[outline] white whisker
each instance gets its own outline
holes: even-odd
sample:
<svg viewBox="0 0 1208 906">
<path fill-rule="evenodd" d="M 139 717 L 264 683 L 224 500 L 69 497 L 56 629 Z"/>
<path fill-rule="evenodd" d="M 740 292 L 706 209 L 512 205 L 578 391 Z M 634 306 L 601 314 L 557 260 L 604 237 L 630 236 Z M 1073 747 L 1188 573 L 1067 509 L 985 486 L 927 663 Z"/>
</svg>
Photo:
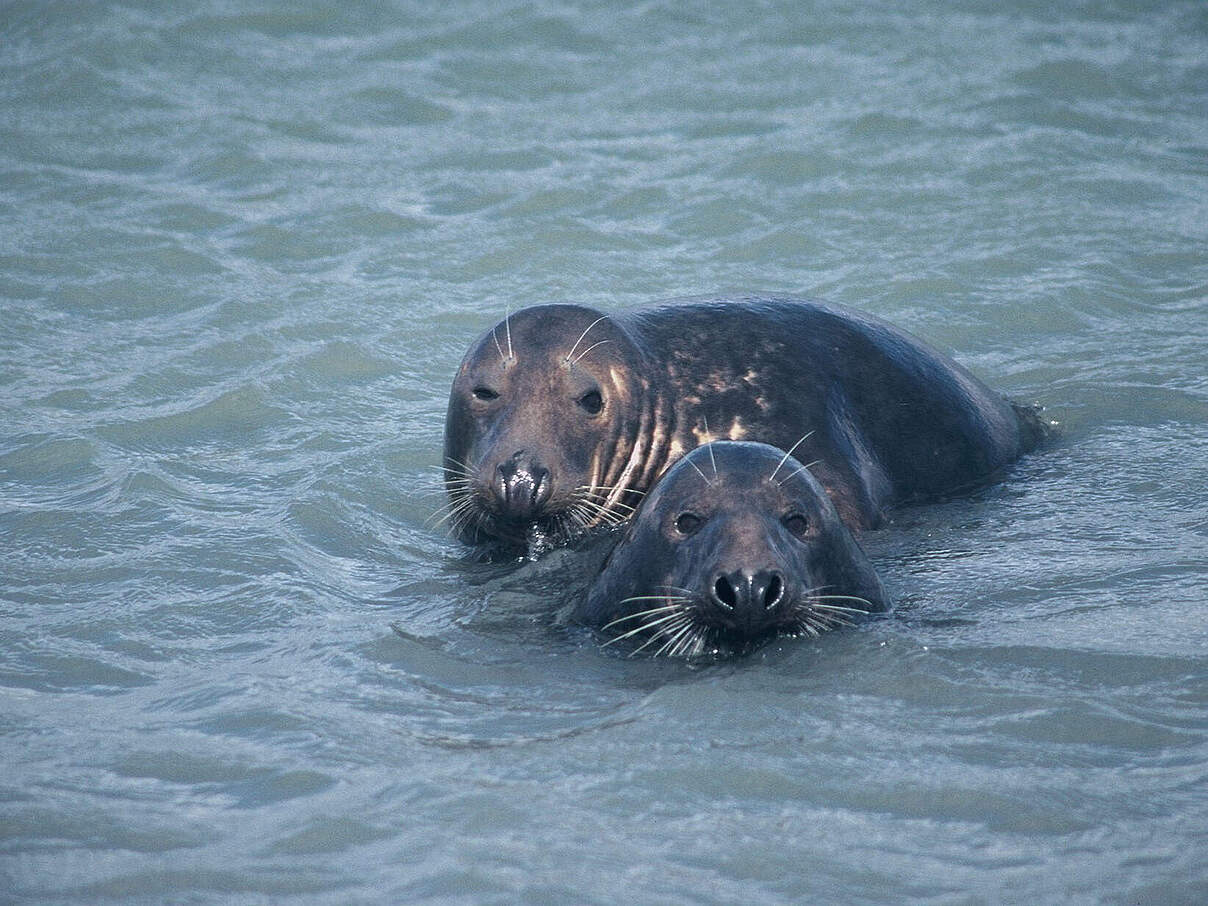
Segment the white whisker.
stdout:
<svg viewBox="0 0 1208 906">
<path fill-rule="evenodd" d="M 614 341 L 606 339 L 597 342 L 585 349 L 583 353 L 581 353 L 573 360 L 572 364 L 576 364 L 589 353 L 598 346 L 613 342 Z"/>
<path fill-rule="evenodd" d="M 501 344 L 499 342 L 497 335 L 497 324 L 496 327 L 492 328 L 492 337 L 500 355 L 502 364 L 506 367 L 507 363 L 507 359 L 504 354 Z"/>
<path fill-rule="evenodd" d="M 814 433 L 812 430 L 801 437 L 784 455 L 767 480 L 771 481 L 775 476 L 779 470 L 801 443 L 802 443 Z"/>
<path fill-rule="evenodd" d="M 787 476 L 777 482 L 778 488 L 782 486 L 794 477 L 804 472 L 808 472 L 812 466 L 817 464 L 821 460 L 816 460 L 808 464 L 802 466 Z"/>
<path fill-rule="evenodd" d="M 700 468 L 695 463 L 691 458 L 687 458 L 685 461 L 697 472 L 707 485 L 709 485 L 710 481 Z"/>
<path fill-rule="evenodd" d="M 579 344 L 591 329 L 606 318 L 608 316 L 602 316 L 591 323 L 582 333 L 565 357 L 564 362 L 570 364 L 573 355 Z"/>
<path fill-rule="evenodd" d="M 505 327 L 508 350 L 508 357 L 504 363 L 506 367 L 507 362 L 515 360 L 512 343 L 512 339 L 510 331 L 510 306 L 505 308 Z"/>
<path fill-rule="evenodd" d="M 712 437 L 708 426 L 707 417 L 702 412 L 702 417 L 707 441 L 706 445 L 711 461 L 715 479 L 718 478 L 718 471 L 713 449 L 711 445 Z"/>
</svg>

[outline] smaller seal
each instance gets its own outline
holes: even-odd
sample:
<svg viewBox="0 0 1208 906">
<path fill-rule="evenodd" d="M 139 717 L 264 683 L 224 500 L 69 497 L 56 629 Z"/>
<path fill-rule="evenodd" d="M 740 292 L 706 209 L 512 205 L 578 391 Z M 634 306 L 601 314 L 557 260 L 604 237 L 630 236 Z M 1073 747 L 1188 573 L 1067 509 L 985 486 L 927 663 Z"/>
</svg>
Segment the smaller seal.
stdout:
<svg viewBox="0 0 1208 906">
<path fill-rule="evenodd" d="M 717 441 L 701 446 L 676 463 L 658 482 L 635 514 L 585 597 L 570 612 L 573 621 L 595 627 L 611 637 L 604 644 L 633 643 L 633 653 L 690 657 L 746 653 L 779 636 L 816 635 L 871 613 L 888 611 L 889 603 L 874 568 L 810 470 L 783 450 L 762 443 Z"/>
</svg>

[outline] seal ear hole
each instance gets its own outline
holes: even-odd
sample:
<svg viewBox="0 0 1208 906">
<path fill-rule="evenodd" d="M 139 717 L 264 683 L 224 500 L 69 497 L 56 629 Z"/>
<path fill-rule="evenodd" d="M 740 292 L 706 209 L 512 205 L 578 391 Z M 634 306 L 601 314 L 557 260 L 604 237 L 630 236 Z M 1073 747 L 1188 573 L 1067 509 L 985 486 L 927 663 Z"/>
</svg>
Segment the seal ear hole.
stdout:
<svg viewBox="0 0 1208 906">
<path fill-rule="evenodd" d="M 683 513 L 676 518 L 675 523 L 675 528 L 680 534 L 685 536 L 693 534 L 700 528 L 703 523 L 703 519 L 698 515 L 691 513 Z"/>
<path fill-rule="evenodd" d="M 603 405 L 603 401 L 601 393 L 597 390 L 591 390 L 579 397 L 576 401 L 581 408 L 590 415 L 597 415 L 602 411 Z"/>
<path fill-rule="evenodd" d="M 483 385 L 480 385 L 473 388 L 472 393 L 475 398 L 481 401 L 491 401 L 499 398 L 499 393 L 490 388 Z"/>
<path fill-rule="evenodd" d="M 809 521 L 803 514 L 797 513 L 792 513 L 784 517 L 783 523 L 790 533 L 798 537 L 804 536 L 810 527 Z"/>
</svg>

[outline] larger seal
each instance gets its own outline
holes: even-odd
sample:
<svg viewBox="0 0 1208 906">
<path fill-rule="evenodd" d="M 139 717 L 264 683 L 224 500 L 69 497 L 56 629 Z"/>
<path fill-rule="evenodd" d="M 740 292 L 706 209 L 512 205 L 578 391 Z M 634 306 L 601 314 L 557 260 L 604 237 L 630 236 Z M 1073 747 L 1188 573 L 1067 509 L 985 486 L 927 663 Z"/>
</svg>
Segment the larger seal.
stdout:
<svg viewBox="0 0 1208 906">
<path fill-rule="evenodd" d="M 569 614 L 573 620 L 599 628 L 610 637 L 606 644 L 633 642 L 630 650 L 668 656 L 743 653 L 776 636 L 819 633 L 889 607 L 874 569 L 809 470 L 782 450 L 756 443 L 714 442 L 693 451 L 669 470 L 644 501 L 587 594 Z"/>
<path fill-rule="evenodd" d="M 450 521 L 464 540 L 522 544 L 544 537 L 558 540 L 585 526 L 624 521 L 662 472 L 693 449 L 714 439 L 762 441 L 792 452 L 811 467 L 846 524 L 856 529 L 876 526 L 889 506 L 936 498 L 987 482 L 1038 441 L 1042 428 L 1035 414 L 1004 399 L 958 364 L 907 333 L 867 315 L 831 305 L 783 297 L 677 299 L 610 315 L 574 304 L 539 305 L 516 312 L 480 337 L 467 353 L 454 380 L 447 414 L 444 457 Z"/>
</svg>

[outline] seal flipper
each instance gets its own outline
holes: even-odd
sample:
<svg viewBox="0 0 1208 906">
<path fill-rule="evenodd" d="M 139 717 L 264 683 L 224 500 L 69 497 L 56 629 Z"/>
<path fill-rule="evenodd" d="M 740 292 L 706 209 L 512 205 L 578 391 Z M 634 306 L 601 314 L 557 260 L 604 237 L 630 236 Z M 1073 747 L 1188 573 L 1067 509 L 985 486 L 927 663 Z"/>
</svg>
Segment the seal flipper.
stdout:
<svg viewBox="0 0 1208 906">
<path fill-rule="evenodd" d="M 892 499 L 893 487 L 890 478 L 872 453 L 852 415 L 847 399 L 838 386 L 832 385 L 828 392 L 826 410 L 829 434 L 837 447 L 834 456 L 824 458 L 812 471 L 826 490 L 843 522 L 853 530 L 876 528 L 883 522 L 885 502 Z"/>
</svg>

